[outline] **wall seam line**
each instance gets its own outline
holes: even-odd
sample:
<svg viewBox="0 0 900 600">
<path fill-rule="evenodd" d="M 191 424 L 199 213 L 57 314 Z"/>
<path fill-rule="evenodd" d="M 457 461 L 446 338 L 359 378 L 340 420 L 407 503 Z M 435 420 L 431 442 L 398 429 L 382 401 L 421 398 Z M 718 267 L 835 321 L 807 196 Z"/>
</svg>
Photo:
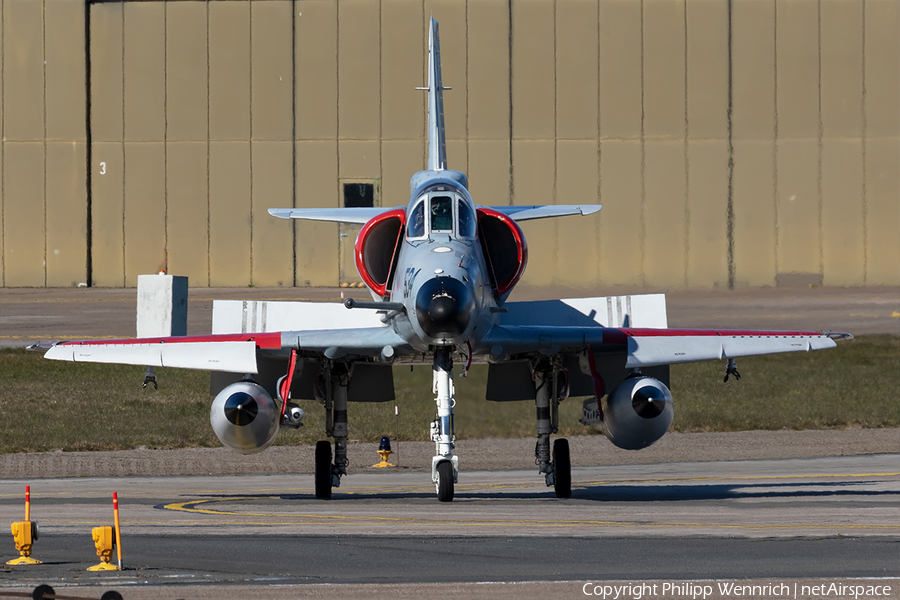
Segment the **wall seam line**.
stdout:
<svg viewBox="0 0 900 600">
<path fill-rule="evenodd" d="M 689 287 L 689 277 L 691 258 L 691 222 L 690 185 L 689 142 L 689 69 L 688 28 L 688 17 L 687 0 L 683 0 L 684 58 L 684 140 L 683 144 L 684 162 L 685 192 L 684 199 L 685 203 L 684 230 L 685 249 L 684 258 L 684 277 L 683 284 L 685 288 Z"/>
<path fill-rule="evenodd" d="M 48 281 L 49 258 L 48 253 L 49 242 L 48 237 L 47 212 L 48 207 L 47 198 L 47 65 L 46 42 L 46 0 L 43 0 L 41 5 L 42 11 L 42 80 L 43 87 L 42 102 L 43 140 L 42 144 L 43 154 L 42 178 L 43 190 L 43 226 L 44 258 L 43 263 L 44 287 L 47 287 Z"/>
<path fill-rule="evenodd" d="M 733 290 L 735 285 L 734 238 L 734 156 L 733 133 L 733 9 L 733 0 L 727 0 L 727 6 L 728 22 L 727 26 L 728 36 L 728 74 L 727 79 L 728 101 L 727 107 L 728 155 L 726 222 L 727 259 L 728 279 L 728 289 Z"/>
<path fill-rule="evenodd" d="M 291 12 L 291 55 L 292 99 L 291 111 L 292 119 L 291 147 L 292 165 L 292 180 L 291 201 L 292 208 L 297 208 L 297 191 L 298 179 L 297 156 L 297 61 L 296 55 L 297 51 L 297 7 L 296 0 L 291 0 L 290 6 Z M 295 220 L 291 220 L 292 258 L 292 268 L 293 282 L 292 287 L 297 287 L 299 279 L 298 274 L 298 257 L 297 246 L 298 240 L 297 231 L 298 225 Z"/>
<path fill-rule="evenodd" d="M 862 212 L 863 254 L 862 285 L 866 287 L 868 280 L 868 234 L 867 179 L 866 175 L 867 165 L 867 156 L 866 152 L 867 138 L 866 81 L 866 0 L 862 0 L 861 7 L 862 12 L 861 61 L 861 102 L 860 106 L 861 116 L 861 178 L 862 184 L 861 194 Z"/>
<path fill-rule="evenodd" d="M 822 112 L 822 39 L 821 0 L 817 0 L 817 76 L 818 98 L 817 157 L 817 197 L 818 229 L 817 233 L 819 264 L 820 285 L 824 283 L 825 275 L 824 252 L 824 213 L 823 190 L 823 130 L 824 126 Z"/>
</svg>

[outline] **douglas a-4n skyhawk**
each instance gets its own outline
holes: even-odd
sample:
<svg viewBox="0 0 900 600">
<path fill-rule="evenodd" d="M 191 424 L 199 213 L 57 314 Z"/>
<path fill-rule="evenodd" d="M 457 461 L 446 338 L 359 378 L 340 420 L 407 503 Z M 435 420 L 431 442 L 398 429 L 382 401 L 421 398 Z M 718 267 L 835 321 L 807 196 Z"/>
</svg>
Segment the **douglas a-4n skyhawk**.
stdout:
<svg viewBox="0 0 900 600">
<path fill-rule="evenodd" d="M 281 427 L 300 427 L 304 412 L 291 399 L 319 399 L 325 406 L 328 440 L 318 441 L 315 450 L 315 495 L 328 499 L 347 471 L 348 401 L 388 401 L 394 399 L 392 365 L 432 364 L 437 416 L 430 429 L 436 446 L 431 475 L 440 501 L 452 501 L 460 465 L 455 454 L 453 364 L 488 363 L 488 400 L 534 400 L 537 408 L 536 464 L 559 498 L 571 496 L 570 460 L 567 439 L 549 439 L 557 431 L 559 402 L 570 396 L 594 396 L 593 415 L 613 445 L 638 450 L 655 442 L 668 430 L 673 418 L 673 398 L 667 386 L 669 364 L 727 359 L 726 375 L 736 375 L 735 357 L 830 348 L 844 334 L 814 332 L 695 330 L 603 326 L 587 315 L 573 321 L 557 313 L 571 308 L 563 303 L 506 303 L 508 296 L 524 272 L 527 260 L 526 242 L 518 221 L 594 213 L 600 205 L 477 206 L 469 192 L 465 173 L 447 169 L 438 24 L 430 20 L 427 99 L 428 168 L 412 175 L 407 206 L 386 208 L 270 209 L 272 216 L 363 225 L 355 244 L 356 267 L 372 295 L 372 301 L 345 300 L 345 307 L 381 317 L 372 326 L 162 338 L 61 342 L 49 346 L 45 356 L 50 359 L 190 368 L 220 372 L 217 381 L 224 381 L 211 407 L 211 424 L 222 442 L 240 453 L 253 453 L 269 447 Z M 530 315 L 525 321 L 508 318 L 522 313 Z"/>
</svg>

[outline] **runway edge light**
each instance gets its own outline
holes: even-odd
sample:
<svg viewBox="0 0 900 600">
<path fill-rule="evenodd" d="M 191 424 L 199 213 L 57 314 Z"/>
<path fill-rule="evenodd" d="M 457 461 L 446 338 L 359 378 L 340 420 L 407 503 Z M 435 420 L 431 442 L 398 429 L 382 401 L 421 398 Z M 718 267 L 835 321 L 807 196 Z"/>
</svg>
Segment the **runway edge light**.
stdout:
<svg viewBox="0 0 900 600">
<path fill-rule="evenodd" d="M 379 448 L 377 452 L 381 458 L 381 461 L 372 467 L 378 468 L 395 467 L 395 465 L 387 461 L 390 454 L 392 454 L 390 439 L 385 435 L 381 440 Z"/>
<path fill-rule="evenodd" d="M 21 554 L 19 558 L 8 561 L 6 565 L 29 565 L 42 564 L 41 561 L 31 558 L 31 554 L 34 541 L 38 539 L 39 535 L 39 523 L 30 521 L 30 486 L 26 486 L 26 500 L 25 521 L 11 523 L 11 531 L 15 541 L 16 549 Z"/>
</svg>

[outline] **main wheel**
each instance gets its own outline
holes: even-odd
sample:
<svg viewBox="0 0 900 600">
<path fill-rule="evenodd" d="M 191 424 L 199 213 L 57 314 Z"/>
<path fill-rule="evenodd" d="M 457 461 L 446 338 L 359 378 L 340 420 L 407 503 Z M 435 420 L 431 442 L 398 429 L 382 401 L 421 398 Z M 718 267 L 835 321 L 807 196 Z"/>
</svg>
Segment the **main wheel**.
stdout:
<svg viewBox="0 0 900 600">
<path fill-rule="evenodd" d="M 453 500 L 454 494 L 453 467 L 451 461 L 441 461 L 437 466 L 438 481 L 436 483 L 436 488 L 438 500 L 442 502 L 449 502 Z"/>
<path fill-rule="evenodd" d="M 332 456 L 331 443 L 325 439 L 317 442 L 315 450 L 315 497 L 321 499 L 330 499 L 332 496 Z"/>
<path fill-rule="evenodd" d="M 552 466 L 554 474 L 554 489 L 557 498 L 567 498 L 571 497 L 571 467 L 568 441 L 565 439 L 555 439 L 553 446 L 553 455 Z"/>
</svg>

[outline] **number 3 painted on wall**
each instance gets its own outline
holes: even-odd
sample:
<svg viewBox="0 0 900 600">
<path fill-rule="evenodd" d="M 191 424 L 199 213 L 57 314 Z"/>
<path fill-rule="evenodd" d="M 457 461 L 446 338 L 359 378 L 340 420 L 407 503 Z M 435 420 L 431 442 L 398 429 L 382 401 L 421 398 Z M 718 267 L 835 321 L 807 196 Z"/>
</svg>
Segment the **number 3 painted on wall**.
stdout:
<svg viewBox="0 0 900 600">
<path fill-rule="evenodd" d="M 106 173 L 106 163 L 104 162 L 100 162 L 100 169 L 99 173 L 102 175 L 105 175 Z"/>
</svg>

